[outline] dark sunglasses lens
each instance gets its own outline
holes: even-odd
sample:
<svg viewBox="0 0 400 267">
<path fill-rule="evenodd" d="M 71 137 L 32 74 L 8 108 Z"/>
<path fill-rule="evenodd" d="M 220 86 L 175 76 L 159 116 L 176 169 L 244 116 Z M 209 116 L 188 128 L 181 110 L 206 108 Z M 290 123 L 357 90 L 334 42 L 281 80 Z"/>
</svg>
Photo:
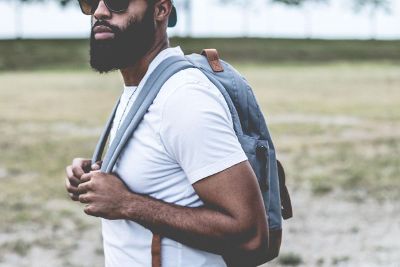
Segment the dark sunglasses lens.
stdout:
<svg viewBox="0 0 400 267">
<path fill-rule="evenodd" d="M 104 0 L 105 2 L 105 3 L 110 10 L 114 12 L 121 12 L 126 11 L 129 5 L 129 0 Z"/>
<path fill-rule="evenodd" d="M 99 1 L 97 0 L 79 0 L 79 2 L 82 12 L 87 15 L 93 15 L 98 6 Z"/>
</svg>

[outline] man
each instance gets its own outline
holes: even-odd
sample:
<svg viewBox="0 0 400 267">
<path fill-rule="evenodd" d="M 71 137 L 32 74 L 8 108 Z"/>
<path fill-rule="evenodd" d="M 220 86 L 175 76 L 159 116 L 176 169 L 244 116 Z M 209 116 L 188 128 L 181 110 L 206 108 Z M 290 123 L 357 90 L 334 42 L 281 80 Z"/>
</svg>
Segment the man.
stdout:
<svg viewBox="0 0 400 267">
<path fill-rule="evenodd" d="M 218 89 L 197 69 L 188 69 L 179 72 L 169 79 L 164 85 L 122 153 L 111 175 L 100 172 L 100 163 L 92 165 L 89 159 L 76 158 L 67 169 L 66 187 L 71 199 L 85 204 L 84 213 L 102 218 L 102 230 L 106 267 L 152 266 L 151 250 L 153 233 L 161 235 L 161 267 L 212 266 L 254 266 L 267 249 L 268 239 L 267 220 L 257 180 L 234 132 L 232 120 L 227 104 Z M 176 11 L 170 0 L 126 0 L 126 6 L 122 6 L 124 0 L 109 0 L 93 1 L 81 0 L 80 4 L 84 13 L 92 15 L 92 27 L 90 57 L 91 66 L 100 73 L 119 69 L 124 80 L 125 86 L 114 120 L 110 138 L 112 140 L 133 102 L 152 71 L 167 57 L 184 54 L 179 47 L 170 48 L 166 30 L 168 25 L 174 25 Z"/>
</svg>

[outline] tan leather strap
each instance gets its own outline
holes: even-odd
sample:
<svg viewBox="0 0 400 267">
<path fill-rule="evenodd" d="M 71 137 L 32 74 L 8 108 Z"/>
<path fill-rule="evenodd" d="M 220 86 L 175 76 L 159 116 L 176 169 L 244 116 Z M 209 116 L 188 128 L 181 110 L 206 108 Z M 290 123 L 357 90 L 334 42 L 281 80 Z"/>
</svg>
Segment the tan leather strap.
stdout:
<svg viewBox="0 0 400 267">
<path fill-rule="evenodd" d="M 153 234 L 152 242 L 151 247 L 152 263 L 152 267 L 161 267 L 161 236 L 157 234 Z"/>
<path fill-rule="evenodd" d="M 224 70 L 219 57 L 218 52 L 216 49 L 204 49 L 201 54 L 207 58 L 209 63 L 211 67 L 214 72 L 223 72 Z"/>
</svg>

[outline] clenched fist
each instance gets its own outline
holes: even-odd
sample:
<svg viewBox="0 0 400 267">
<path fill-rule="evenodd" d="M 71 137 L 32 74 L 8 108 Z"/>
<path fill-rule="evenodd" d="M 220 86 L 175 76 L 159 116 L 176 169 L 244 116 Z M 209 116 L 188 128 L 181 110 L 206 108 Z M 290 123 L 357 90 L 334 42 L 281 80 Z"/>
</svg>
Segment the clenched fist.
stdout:
<svg viewBox="0 0 400 267">
<path fill-rule="evenodd" d="M 112 220 L 119 219 L 123 219 L 123 211 L 126 210 L 125 203 L 128 203 L 132 194 L 120 178 L 114 175 L 103 173 L 99 171 L 94 171 L 82 175 L 80 181 L 82 182 L 78 185 L 77 192 L 79 195 L 78 199 L 82 203 L 86 204 L 84 211 L 87 214 L 93 216 Z"/>
<path fill-rule="evenodd" d="M 66 170 L 67 176 L 65 180 L 65 185 L 71 199 L 75 201 L 79 201 L 79 197 L 78 186 L 81 182 L 81 178 L 83 174 L 88 173 L 91 171 L 95 171 L 100 169 L 101 165 L 101 162 L 92 165 L 90 159 L 76 158 L 72 161 L 72 165 L 66 167 Z"/>
</svg>

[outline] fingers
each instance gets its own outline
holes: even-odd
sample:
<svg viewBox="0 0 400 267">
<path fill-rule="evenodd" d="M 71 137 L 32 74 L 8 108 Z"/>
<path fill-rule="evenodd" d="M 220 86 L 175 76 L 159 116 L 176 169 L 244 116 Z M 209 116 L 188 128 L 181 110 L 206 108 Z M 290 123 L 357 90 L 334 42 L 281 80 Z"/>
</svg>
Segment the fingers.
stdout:
<svg viewBox="0 0 400 267">
<path fill-rule="evenodd" d="M 72 170 L 73 174 L 76 178 L 80 179 L 83 174 L 88 173 L 92 170 L 91 161 L 90 159 L 76 158 L 75 158 L 72 163 Z M 100 164 L 96 163 L 92 165 L 98 165 Z"/>
<path fill-rule="evenodd" d="M 80 202 L 85 204 L 90 203 L 94 200 L 92 200 L 92 196 L 88 193 L 84 194 L 79 195 L 79 199 L 78 197 L 79 202 Z"/>
<path fill-rule="evenodd" d="M 89 191 L 93 191 L 93 183 L 89 181 L 88 182 L 82 183 L 78 186 L 77 190 L 79 193 L 80 194 L 84 194 L 88 192 Z"/>
<path fill-rule="evenodd" d="M 82 175 L 81 180 L 80 178 L 80 183 L 77 188 L 77 190 L 79 194 L 83 194 L 89 191 L 94 191 L 94 177 L 97 173 L 101 173 L 98 171 L 92 171 L 92 172 Z"/>
<path fill-rule="evenodd" d="M 71 184 L 69 179 L 67 177 L 65 180 L 65 186 L 68 192 L 74 194 L 79 194 L 78 189 L 78 187 Z"/>
<path fill-rule="evenodd" d="M 88 205 L 85 206 L 84 211 L 87 215 L 94 216 L 94 217 L 98 217 L 102 216 L 100 214 L 93 205 L 88 204 Z"/>
<path fill-rule="evenodd" d="M 71 193 L 68 194 L 71 199 L 71 200 L 75 201 L 79 201 L 79 195 L 75 195 Z"/>
<path fill-rule="evenodd" d="M 67 177 L 65 180 L 65 186 L 67 190 L 69 197 L 74 201 L 79 201 L 82 203 L 88 203 L 91 201 L 90 194 L 87 192 L 93 191 L 93 187 L 92 176 L 96 173 L 101 169 L 102 161 L 99 161 L 94 164 L 91 164 L 91 159 L 75 158 L 72 163 L 72 165 L 66 167 L 66 171 Z"/>
<path fill-rule="evenodd" d="M 72 168 L 73 176 L 74 176 L 79 179 L 80 179 L 83 174 L 85 173 L 82 160 L 80 159 L 74 159 L 72 163 Z"/>
<path fill-rule="evenodd" d="M 72 200 L 77 201 L 79 200 L 79 192 L 78 187 L 81 182 L 80 177 L 86 173 L 91 171 L 91 160 L 79 158 L 75 158 L 72 163 L 72 165 L 66 167 L 66 170 L 67 178 L 65 182 L 65 186 L 69 194 L 69 196 Z M 94 165 L 101 165 L 101 162 L 99 162 Z"/>
<path fill-rule="evenodd" d="M 96 171 L 101 169 L 102 161 L 99 161 L 93 164 L 92 165 L 91 167 L 93 171 Z"/>
<path fill-rule="evenodd" d="M 88 192 L 92 190 L 92 184 L 89 180 L 89 182 L 78 184 L 80 185 L 76 187 L 71 185 L 68 178 L 66 178 L 65 181 L 65 185 L 69 194 L 69 197 L 74 201 L 78 201 L 82 203 L 89 203 L 91 200 L 90 195 Z"/>
<path fill-rule="evenodd" d="M 92 173 L 90 173 L 82 175 L 81 179 L 80 180 L 81 183 L 85 183 L 91 180 L 92 177 Z"/>
<path fill-rule="evenodd" d="M 76 177 L 74 175 L 72 170 L 72 166 L 67 166 L 66 169 L 67 176 L 71 185 L 76 186 L 78 186 L 80 184 L 80 180 Z"/>
<path fill-rule="evenodd" d="M 65 186 L 67 190 L 68 194 L 69 192 L 69 197 L 74 201 L 78 201 L 79 199 L 79 195 L 78 188 L 75 186 L 71 185 L 69 178 L 66 178 L 65 181 Z"/>
<path fill-rule="evenodd" d="M 79 201 L 79 195 L 78 186 L 81 182 L 78 178 L 74 176 L 72 164 L 71 166 L 67 166 L 66 169 L 67 178 L 65 180 L 65 186 L 69 196 L 71 200 L 75 201 Z"/>
</svg>

